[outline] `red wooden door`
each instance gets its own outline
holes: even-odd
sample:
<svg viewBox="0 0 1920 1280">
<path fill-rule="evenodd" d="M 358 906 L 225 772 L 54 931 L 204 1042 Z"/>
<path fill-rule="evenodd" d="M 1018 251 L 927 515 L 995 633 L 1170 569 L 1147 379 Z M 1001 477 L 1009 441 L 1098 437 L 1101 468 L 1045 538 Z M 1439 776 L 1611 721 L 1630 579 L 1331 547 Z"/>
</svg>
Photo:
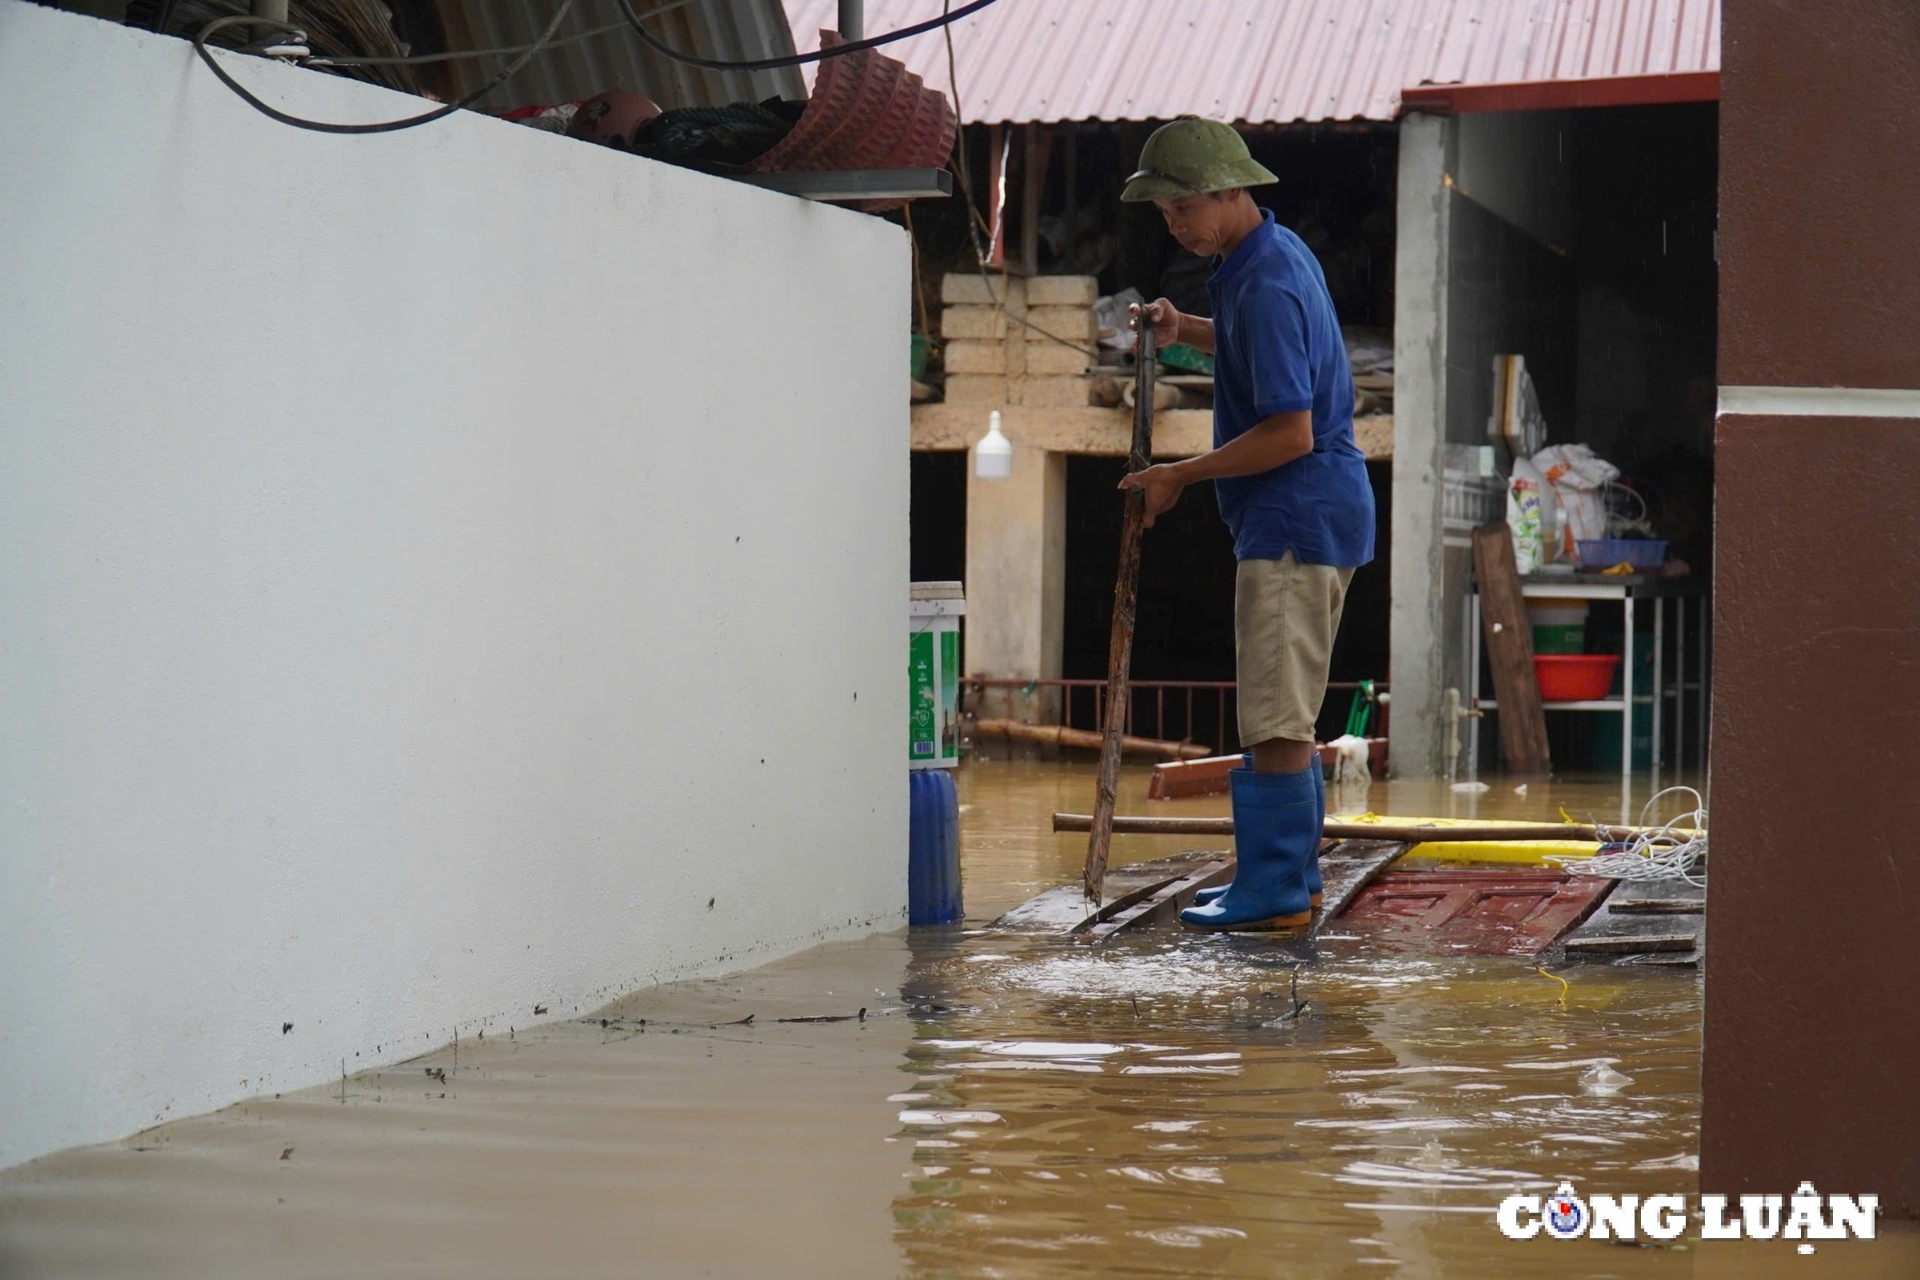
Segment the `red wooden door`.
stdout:
<svg viewBox="0 0 1920 1280">
<path fill-rule="evenodd" d="M 1423 871 L 1388 871 L 1362 890 L 1339 919 L 1341 928 L 1397 948 L 1448 954 L 1537 954 L 1591 912 L 1613 883 L 1606 879 L 1570 876 L 1554 870 L 1478 867 Z"/>
</svg>

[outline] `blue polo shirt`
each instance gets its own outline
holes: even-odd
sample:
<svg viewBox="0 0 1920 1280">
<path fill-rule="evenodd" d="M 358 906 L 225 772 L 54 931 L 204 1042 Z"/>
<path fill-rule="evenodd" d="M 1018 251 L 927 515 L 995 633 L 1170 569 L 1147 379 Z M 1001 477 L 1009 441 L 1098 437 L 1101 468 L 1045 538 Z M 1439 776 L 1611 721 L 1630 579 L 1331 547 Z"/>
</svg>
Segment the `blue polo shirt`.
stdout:
<svg viewBox="0 0 1920 1280">
<path fill-rule="evenodd" d="M 1214 445 L 1217 449 L 1273 414 L 1311 409 L 1314 443 L 1312 453 L 1262 474 L 1216 480 L 1219 508 L 1235 538 L 1236 559 L 1280 559 L 1290 550 L 1300 562 L 1350 568 L 1369 562 L 1374 552 L 1375 508 L 1363 455 L 1352 434 L 1353 385 L 1345 346 L 1321 267 L 1303 241 L 1263 209 L 1263 222 L 1218 265 L 1209 282 L 1215 336 Z"/>
</svg>

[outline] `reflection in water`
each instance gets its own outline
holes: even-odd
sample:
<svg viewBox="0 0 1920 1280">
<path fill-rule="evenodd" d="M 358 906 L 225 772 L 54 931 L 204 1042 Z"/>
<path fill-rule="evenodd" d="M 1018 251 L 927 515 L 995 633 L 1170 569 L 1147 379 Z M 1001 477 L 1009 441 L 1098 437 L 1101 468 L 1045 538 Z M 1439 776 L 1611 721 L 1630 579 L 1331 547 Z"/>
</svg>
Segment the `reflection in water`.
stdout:
<svg viewBox="0 0 1920 1280">
<path fill-rule="evenodd" d="M 1386 955 L 1338 934 L 1308 943 L 1158 930 L 1091 949 L 1056 938 L 995 934 L 980 927 L 1000 911 L 1077 874 L 1085 837 L 1051 835 L 1048 814 L 1087 806 L 1090 768 L 994 764 L 961 774 L 968 924 L 822 947 L 741 975 L 651 988 L 583 1018 L 545 1025 L 350 1080 L 348 1084 L 245 1105 L 0 1174 L 0 1273 L 249 1276 L 269 1273 L 626 1276 L 1721 1276 L 1817 1273 L 1782 1242 L 1623 1248 L 1598 1242 L 1506 1241 L 1492 1225 L 1492 1207 L 1514 1188 L 1695 1192 L 1702 980 L 1691 971 L 1594 965 L 1566 967 L 1567 995 L 1520 959 Z M 1529 796 L 1375 786 L 1370 804 L 1381 813 L 1534 817 L 1617 815 L 1617 788 L 1535 783 Z M 1920 1274 L 1920 1239 L 1886 1232 L 1873 1244 L 1822 1244 L 1817 1274 Z M 1116 862 L 1161 855 L 1188 841 L 1119 837 Z M 1144 812 L 1144 770 L 1127 773 L 1121 809 Z M 865 1006 L 865 1020 L 781 1023 Z M 1153 808 L 1224 813 L 1223 798 Z"/>
</svg>

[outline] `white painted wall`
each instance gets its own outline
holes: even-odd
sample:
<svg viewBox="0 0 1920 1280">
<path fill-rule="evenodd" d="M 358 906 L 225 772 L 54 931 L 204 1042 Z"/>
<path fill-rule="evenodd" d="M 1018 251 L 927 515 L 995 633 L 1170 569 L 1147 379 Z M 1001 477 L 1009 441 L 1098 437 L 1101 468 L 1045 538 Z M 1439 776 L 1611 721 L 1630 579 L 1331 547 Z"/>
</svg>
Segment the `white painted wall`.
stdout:
<svg viewBox="0 0 1920 1280">
<path fill-rule="evenodd" d="M 908 519 L 907 242 L 896 226 L 467 114 L 395 136 L 327 137 L 272 124 L 229 95 L 178 41 L 0 0 L 0 257 L 0 1098 L 0 1166 L 264 1092 L 307 1085 L 473 1032 L 574 1014 L 638 984 L 743 966 L 820 940 L 903 923 L 905 902 L 904 627 Z M 238 73 L 287 110 L 338 121 L 399 117 L 420 102 L 342 79 L 246 60 Z"/>
</svg>

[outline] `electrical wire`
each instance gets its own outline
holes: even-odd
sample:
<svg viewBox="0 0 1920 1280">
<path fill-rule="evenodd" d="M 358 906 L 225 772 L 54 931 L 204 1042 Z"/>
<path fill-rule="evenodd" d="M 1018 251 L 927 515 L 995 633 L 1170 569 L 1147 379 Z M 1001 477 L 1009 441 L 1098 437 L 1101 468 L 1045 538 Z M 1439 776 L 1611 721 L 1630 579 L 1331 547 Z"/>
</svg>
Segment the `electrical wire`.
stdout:
<svg viewBox="0 0 1920 1280">
<path fill-rule="evenodd" d="M 420 115 L 399 120 L 364 124 L 341 124 L 310 120 L 283 112 L 261 100 L 232 77 L 212 55 L 206 41 L 219 30 L 244 23 L 304 36 L 302 29 L 285 23 L 243 15 L 221 17 L 206 25 L 193 38 L 194 49 L 219 80 L 246 103 L 277 122 L 310 131 L 333 134 L 360 135 L 393 132 L 439 120 L 478 101 L 525 66 L 551 40 L 575 0 L 563 0 L 539 38 L 483 86 L 455 102 Z"/>
<path fill-rule="evenodd" d="M 418 55 L 388 56 L 318 56 L 305 60 L 303 66 L 353 66 L 420 65 L 471 58 L 510 56 L 542 47 L 538 45 L 523 45 L 480 50 L 466 50 Z M 614 32 L 633 28 L 633 20 L 642 21 L 693 4 L 698 0 L 671 0 L 632 15 L 634 20 L 628 18 L 549 42 L 545 48 L 556 48 Z M 872 40 L 834 47 L 823 53 L 799 56 L 799 62 L 841 55 L 924 32 L 928 23 Z M 695 59 L 694 65 L 722 65 L 743 69 L 750 64 L 709 64 Z M 967 15 L 963 12 L 942 18 L 945 23 Z M 770 63 L 794 65 L 785 59 L 773 59 Z"/>
<path fill-rule="evenodd" d="M 935 18 L 879 36 L 847 42 L 808 53 L 754 60 L 734 61 L 707 59 L 679 51 L 664 43 L 641 25 L 642 15 L 636 13 L 630 0 L 618 0 L 619 7 L 629 24 L 644 43 L 661 55 L 689 66 L 715 71 L 762 71 L 802 65 L 864 51 L 916 35 L 943 28 L 992 4 L 998 0 L 974 0 L 958 9 L 943 13 Z"/>
<path fill-rule="evenodd" d="M 1562 866 L 1571 874 L 1638 882 L 1678 879 L 1696 887 L 1705 887 L 1708 850 L 1708 811 L 1702 796 L 1690 786 L 1673 786 L 1656 793 L 1643 807 L 1639 831 L 1620 847 L 1609 847 L 1589 858 L 1549 856 L 1543 860 Z M 1692 797 L 1693 807 L 1678 814 L 1659 827 L 1648 827 L 1648 818 L 1661 798 L 1680 792 Z"/>
<path fill-rule="evenodd" d="M 967 225 L 981 280 L 993 306 L 1007 318 L 1052 341 L 1089 356 L 1097 365 L 1100 361 L 1100 352 L 1054 334 L 1018 315 L 1008 308 L 995 290 L 986 265 L 989 254 L 982 244 L 980 233 L 983 228 L 992 234 L 977 206 L 971 187 L 957 83 L 957 68 L 950 23 L 943 27 L 949 70 L 951 100 L 956 119 L 955 146 L 953 169 L 959 180 L 963 197 L 968 211 Z M 951 1 L 943 0 L 943 18 Z"/>
<path fill-rule="evenodd" d="M 637 13 L 630 0 L 618 0 L 624 20 L 557 40 L 553 36 L 574 0 L 564 0 L 546 29 L 534 43 L 522 46 L 407 56 L 325 56 L 300 58 L 301 65 L 324 66 L 420 65 L 466 58 L 518 55 L 515 61 L 479 89 L 452 103 L 415 117 L 366 125 L 344 125 L 310 120 L 275 109 L 245 88 L 212 57 L 206 41 L 217 31 L 244 23 L 305 38 L 300 27 L 248 15 L 233 15 L 213 20 L 193 38 L 194 50 L 224 85 L 257 110 L 280 123 L 312 131 L 348 135 L 392 132 L 435 121 L 472 105 L 515 74 L 541 50 L 593 38 L 627 26 L 648 46 L 671 60 L 710 70 L 767 70 L 795 66 L 859 52 L 940 28 L 982 9 L 998 0 L 976 0 L 939 17 L 877 37 L 837 45 L 808 54 L 738 62 L 706 59 L 682 53 L 661 42 L 641 25 L 646 18 L 685 6 L 695 0 L 674 0 Z"/>
<path fill-rule="evenodd" d="M 537 44 L 403 56 L 339 56 L 319 55 L 303 60 L 301 65 L 311 67 L 405 65 L 419 65 L 473 58 L 511 56 L 532 50 L 557 48 L 614 32 L 628 30 L 629 25 L 624 19 L 548 42 L 543 46 Z M 644 19 L 685 7 L 697 0 L 670 0 L 638 14 Z"/>
</svg>

